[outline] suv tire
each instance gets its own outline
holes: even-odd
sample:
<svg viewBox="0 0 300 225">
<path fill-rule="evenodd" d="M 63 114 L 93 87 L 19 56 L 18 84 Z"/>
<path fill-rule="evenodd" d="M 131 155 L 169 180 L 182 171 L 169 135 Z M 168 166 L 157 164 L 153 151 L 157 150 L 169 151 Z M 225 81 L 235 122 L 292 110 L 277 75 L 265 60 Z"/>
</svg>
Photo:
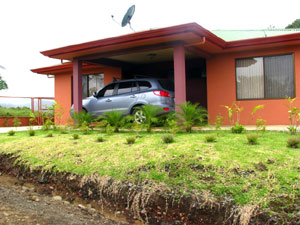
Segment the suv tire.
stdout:
<svg viewBox="0 0 300 225">
<path fill-rule="evenodd" d="M 132 112 L 133 118 L 134 116 L 134 121 L 139 124 L 142 124 L 146 122 L 146 116 L 144 111 L 142 107 L 135 107 Z"/>
</svg>

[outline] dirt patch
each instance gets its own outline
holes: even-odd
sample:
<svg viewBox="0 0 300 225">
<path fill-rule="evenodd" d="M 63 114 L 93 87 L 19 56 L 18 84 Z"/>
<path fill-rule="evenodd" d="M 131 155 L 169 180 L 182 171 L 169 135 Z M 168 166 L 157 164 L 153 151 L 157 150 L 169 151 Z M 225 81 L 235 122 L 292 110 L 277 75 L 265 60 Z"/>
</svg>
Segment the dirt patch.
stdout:
<svg viewBox="0 0 300 225">
<path fill-rule="evenodd" d="M 254 206 L 236 207 L 230 199 L 224 198 L 217 199 L 208 192 L 191 193 L 183 195 L 178 192 L 167 187 L 146 181 L 142 183 L 138 184 L 116 181 L 109 177 L 98 177 L 94 175 L 86 176 L 79 176 L 75 174 L 67 173 L 54 173 L 40 169 L 31 171 L 23 166 L 15 164 L 17 158 L 12 155 L 1 154 L 0 157 L 0 172 L 16 177 L 19 185 L 25 185 L 29 182 L 37 193 L 44 195 L 53 196 L 60 195 L 63 201 L 75 204 L 79 204 L 88 205 L 97 211 L 102 213 L 108 217 L 115 216 L 121 220 L 126 221 L 131 224 L 138 224 L 137 220 L 147 224 L 158 224 L 171 225 L 182 224 L 191 225 L 233 224 L 278 224 L 281 218 L 267 215 L 267 212 L 262 212 L 258 207 Z M 289 222 L 289 224 L 297 224 L 297 220 Z"/>
</svg>

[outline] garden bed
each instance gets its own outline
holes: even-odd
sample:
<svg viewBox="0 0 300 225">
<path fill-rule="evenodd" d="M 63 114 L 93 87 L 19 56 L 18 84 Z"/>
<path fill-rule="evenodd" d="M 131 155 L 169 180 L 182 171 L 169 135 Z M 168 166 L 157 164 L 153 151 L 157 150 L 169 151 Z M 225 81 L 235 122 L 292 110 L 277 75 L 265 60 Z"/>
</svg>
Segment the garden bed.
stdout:
<svg viewBox="0 0 300 225">
<path fill-rule="evenodd" d="M 14 136 L 0 135 L 1 171 L 14 174 L 23 179 L 28 179 L 37 184 L 47 183 L 66 193 L 65 198 L 77 196 L 97 203 L 99 207 L 104 206 L 121 212 L 129 218 L 135 218 L 151 224 L 174 221 L 180 224 L 266 224 L 285 223 L 296 224 L 300 222 L 299 218 L 300 192 L 299 188 L 300 164 L 300 150 L 287 148 L 286 143 L 290 135 L 283 132 L 270 132 L 260 133 L 257 145 L 247 145 L 246 134 L 232 134 L 228 131 L 220 131 L 214 143 L 205 142 L 206 135 L 211 134 L 216 135 L 215 132 L 195 132 L 191 134 L 180 133 L 175 136 L 175 142 L 170 144 L 164 144 L 161 139 L 164 132 L 157 132 L 150 134 L 142 132 L 123 132 L 116 134 L 108 135 L 99 131 L 93 131 L 86 135 L 82 135 L 75 141 L 71 135 L 80 131 L 71 131 L 67 134 L 62 134 L 57 131 L 53 131 L 53 137 L 46 137 L 46 132 L 38 131 L 34 137 L 29 137 L 27 132 L 19 132 Z M 133 145 L 126 144 L 126 138 L 130 136 L 136 137 L 136 141 Z M 95 142 L 100 135 L 105 142 Z"/>
</svg>

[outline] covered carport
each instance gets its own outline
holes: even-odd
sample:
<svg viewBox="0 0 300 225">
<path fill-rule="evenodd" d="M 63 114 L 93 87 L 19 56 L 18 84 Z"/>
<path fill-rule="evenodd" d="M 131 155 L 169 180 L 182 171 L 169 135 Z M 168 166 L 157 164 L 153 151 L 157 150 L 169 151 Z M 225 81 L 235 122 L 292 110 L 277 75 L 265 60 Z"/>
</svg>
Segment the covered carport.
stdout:
<svg viewBox="0 0 300 225">
<path fill-rule="evenodd" d="M 74 110 L 79 112 L 82 108 L 82 64 L 86 63 L 90 64 L 121 68 L 122 72 L 122 79 L 131 78 L 138 76 L 156 77 L 174 80 L 175 86 L 175 101 L 177 104 L 189 100 L 194 101 L 198 101 L 197 95 L 202 97 L 203 101 L 202 105 L 206 105 L 206 59 L 210 58 L 213 53 L 221 50 L 226 45 L 224 41 L 195 23 L 171 27 L 151 30 L 115 37 L 59 48 L 42 52 L 43 55 L 53 58 L 72 61 L 73 73 L 73 94 Z M 195 82 L 197 79 L 199 83 Z"/>
</svg>

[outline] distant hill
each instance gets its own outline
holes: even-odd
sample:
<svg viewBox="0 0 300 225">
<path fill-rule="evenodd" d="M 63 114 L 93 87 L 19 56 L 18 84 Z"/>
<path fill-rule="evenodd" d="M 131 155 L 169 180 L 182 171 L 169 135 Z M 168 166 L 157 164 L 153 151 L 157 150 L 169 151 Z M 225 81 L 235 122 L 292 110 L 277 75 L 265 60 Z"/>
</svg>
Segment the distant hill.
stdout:
<svg viewBox="0 0 300 225">
<path fill-rule="evenodd" d="M 31 108 L 31 99 L 21 98 L 0 98 L 0 106 L 8 108 L 17 107 L 26 107 Z M 43 108 L 46 108 L 51 106 L 54 104 L 54 100 L 50 100 L 44 99 L 46 100 L 42 100 L 42 104 Z M 38 106 L 38 101 L 39 100 L 35 99 L 34 106 L 35 110 L 37 110 Z"/>
</svg>

